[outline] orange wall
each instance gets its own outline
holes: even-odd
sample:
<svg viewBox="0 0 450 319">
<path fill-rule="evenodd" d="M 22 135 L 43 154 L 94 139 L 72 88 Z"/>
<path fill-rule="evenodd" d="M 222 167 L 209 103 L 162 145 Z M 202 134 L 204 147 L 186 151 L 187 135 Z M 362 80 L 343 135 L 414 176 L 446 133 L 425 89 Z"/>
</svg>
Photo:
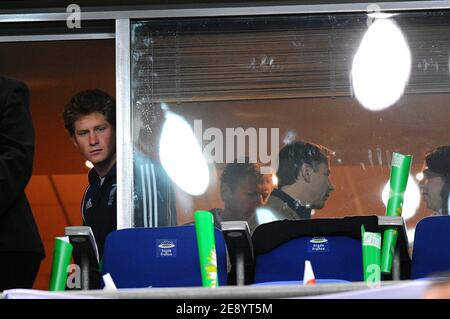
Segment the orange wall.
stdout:
<svg viewBox="0 0 450 319">
<path fill-rule="evenodd" d="M 87 184 L 87 179 L 86 174 L 73 174 L 71 175 L 33 175 L 26 189 L 26 193 L 32 208 L 33 212 L 45 249 L 46 257 L 41 264 L 40 270 L 35 283 L 34 288 L 39 289 L 48 289 L 50 277 L 55 237 L 64 236 L 64 227 L 70 225 L 81 225 L 80 202 L 85 188 Z"/>
</svg>

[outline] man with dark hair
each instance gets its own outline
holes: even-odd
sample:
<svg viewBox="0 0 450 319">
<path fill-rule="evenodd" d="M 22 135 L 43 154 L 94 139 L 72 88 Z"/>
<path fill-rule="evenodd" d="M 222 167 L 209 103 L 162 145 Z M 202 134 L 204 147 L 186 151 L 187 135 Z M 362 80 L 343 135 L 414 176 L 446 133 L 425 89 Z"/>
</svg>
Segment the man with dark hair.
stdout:
<svg viewBox="0 0 450 319">
<path fill-rule="evenodd" d="M 250 223 L 253 229 L 259 225 L 271 221 L 288 219 L 290 220 L 307 219 L 311 218 L 311 210 L 323 208 L 327 199 L 334 188 L 329 178 L 330 174 L 329 163 L 329 159 L 332 154 L 330 150 L 325 147 L 306 142 L 296 141 L 285 146 L 279 153 L 279 167 L 277 172 L 278 182 L 278 188 L 273 190 L 269 200 L 265 208 L 259 211 L 251 217 Z"/>
<path fill-rule="evenodd" d="M 440 146 L 426 154 L 422 170 L 423 174 L 423 178 L 419 184 L 422 194 L 424 200 L 428 209 L 432 210 L 434 215 L 449 215 L 450 175 L 450 146 Z"/>
<path fill-rule="evenodd" d="M 93 164 L 93 168 L 89 172 L 89 185 L 86 190 L 82 202 L 82 211 L 83 223 L 92 228 L 98 247 L 100 257 L 102 256 L 106 237 L 110 232 L 117 229 L 116 165 L 116 106 L 115 99 L 107 93 L 98 89 L 81 91 L 74 95 L 67 104 L 63 113 L 64 124 L 74 144 L 80 151 L 83 156 Z M 177 224 L 174 192 L 169 178 L 159 163 L 142 152 L 146 147 L 141 147 L 134 149 L 134 164 L 134 227 L 145 227 L 172 226 Z M 147 136 L 140 136 L 143 132 L 143 126 L 141 122 L 133 127 L 139 135 L 139 143 L 144 144 Z"/>
<path fill-rule="evenodd" d="M 247 221 L 257 208 L 265 205 L 273 188 L 272 174 L 261 174 L 260 170 L 261 166 L 257 163 L 250 163 L 248 157 L 242 160 L 227 164 L 221 177 L 221 181 L 220 190 L 222 199 L 224 203 L 224 209 L 212 209 L 216 226 L 220 228 L 220 222 L 236 220 Z"/>
<path fill-rule="evenodd" d="M 107 234 L 117 228 L 116 205 L 116 137 L 115 120 L 116 108 L 115 99 L 106 92 L 97 89 L 82 91 L 73 96 L 65 107 L 63 114 L 64 124 L 71 137 L 72 141 L 84 157 L 94 165 L 88 174 L 89 184 L 83 197 L 81 209 L 84 224 L 91 227 L 95 237 L 100 256 L 102 256 L 105 241 Z"/>
<path fill-rule="evenodd" d="M 25 189 L 32 174 L 35 138 L 33 125 L 29 107 L 29 92 L 27 86 L 22 82 L 13 79 L 0 76 L 0 221 L 0 291 L 15 288 L 32 288 L 40 266 L 41 261 L 45 256 L 44 248 L 25 193 Z"/>
</svg>

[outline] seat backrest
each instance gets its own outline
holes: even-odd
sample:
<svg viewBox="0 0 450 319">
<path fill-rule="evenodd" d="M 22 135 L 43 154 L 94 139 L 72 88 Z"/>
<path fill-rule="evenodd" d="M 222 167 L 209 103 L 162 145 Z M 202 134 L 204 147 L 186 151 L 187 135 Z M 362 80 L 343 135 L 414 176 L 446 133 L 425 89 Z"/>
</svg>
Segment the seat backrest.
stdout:
<svg viewBox="0 0 450 319">
<path fill-rule="evenodd" d="M 186 226 L 147 228 L 134 228 L 115 231 L 109 234 L 106 240 L 102 264 L 102 274 L 110 273 L 114 282 L 118 288 L 171 287 L 185 287 L 202 285 L 195 225 Z M 215 236 L 219 285 L 226 285 L 227 277 L 227 267 L 226 246 L 222 232 L 215 228 Z"/>
<path fill-rule="evenodd" d="M 283 281 L 303 280 L 305 260 L 310 260 L 316 279 L 336 279 L 350 281 L 363 281 L 361 230 L 362 224 L 368 232 L 380 232 L 378 224 L 378 216 L 350 216 L 342 218 L 324 218 L 301 220 L 284 220 L 271 222 L 258 226 L 252 234 L 252 239 L 255 256 L 255 271 L 254 282 Z"/>
<path fill-rule="evenodd" d="M 450 270 L 450 216 L 434 216 L 424 218 L 416 225 L 413 248 L 411 278 L 414 279 L 425 277 L 434 273 L 444 272 Z"/>
<path fill-rule="evenodd" d="M 294 281 L 303 279 L 305 259 L 311 261 L 314 274 L 316 279 L 337 279 L 351 281 L 363 281 L 362 252 L 361 241 L 351 237 L 343 236 L 309 237 L 303 236 L 288 241 L 282 244 L 270 251 L 256 256 L 255 263 L 255 271 L 254 282 L 258 283 L 274 281 Z"/>
</svg>

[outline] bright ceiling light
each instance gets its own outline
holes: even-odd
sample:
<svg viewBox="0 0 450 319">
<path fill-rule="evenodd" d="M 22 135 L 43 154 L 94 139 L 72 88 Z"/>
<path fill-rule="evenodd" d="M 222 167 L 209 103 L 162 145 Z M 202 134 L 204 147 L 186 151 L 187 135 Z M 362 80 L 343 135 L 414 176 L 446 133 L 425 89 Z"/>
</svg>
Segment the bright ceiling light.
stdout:
<svg viewBox="0 0 450 319">
<path fill-rule="evenodd" d="M 376 19 L 370 26 L 366 32 L 354 57 L 351 72 L 353 89 L 356 97 L 363 107 L 372 111 L 379 111 L 389 107 L 398 101 L 403 94 L 406 85 L 408 81 L 411 70 L 411 53 L 406 40 L 398 26 L 391 19 Z"/>
<path fill-rule="evenodd" d="M 165 111 L 165 122 L 163 127 L 159 144 L 160 156 L 161 163 L 167 173 L 177 186 L 190 195 L 200 195 L 204 193 L 208 186 L 210 177 L 207 163 L 203 155 L 201 148 L 196 139 L 193 130 L 184 118 L 169 111 Z"/>
<path fill-rule="evenodd" d="M 408 178 L 407 187 L 404 196 L 403 208 L 402 213 L 402 217 L 407 220 L 414 216 L 419 206 L 420 202 L 420 190 L 418 186 L 410 174 Z M 388 201 L 390 189 L 390 185 L 389 180 L 384 187 L 382 193 L 382 201 L 386 207 Z"/>
</svg>

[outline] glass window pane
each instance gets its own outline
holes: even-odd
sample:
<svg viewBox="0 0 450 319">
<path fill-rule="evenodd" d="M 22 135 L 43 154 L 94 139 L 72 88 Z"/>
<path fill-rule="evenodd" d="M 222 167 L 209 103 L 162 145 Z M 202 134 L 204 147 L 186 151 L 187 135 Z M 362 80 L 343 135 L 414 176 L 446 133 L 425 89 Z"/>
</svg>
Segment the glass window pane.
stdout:
<svg viewBox="0 0 450 319">
<path fill-rule="evenodd" d="M 165 192 L 158 201 L 159 194 L 145 195 L 144 185 L 153 183 L 151 167 L 135 167 L 135 225 L 151 225 L 150 219 L 182 224 L 192 221 L 194 210 L 223 207 L 220 188 L 220 178 L 226 163 L 244 155 L 269 165 L 279 149 L 292 140 L 303 140 L 323 145 L 335 152 L 330 164 L 332 182 L 335 187 L 324 208 L 314 211 L 314 218 L 354 215 L 385 215 L 382 192 L 389 179 L 392 152 L 414 155 L 411 176 L 420 173 L 425 152 L 439 145 L 449 145 L 448 125 L 449 59 L 449 13 L 444 11 L 396 13 L 389 17 L 375 18 L 366 14 L 300 15 L 136 21 L 132 23 L 132 89 L 134 160 L 153 158 L 155 172 L 164 171 L 159 164 L 162 147 L 170 150 L 174 172 L 168 172 L 171 177 L 162 177 Z M 188 130 L 183 129 L 182 119 L 190 127 L 207 157 L 209 177 L 206 190 L 202 195 L 202 166 L 194 147 L 184 149 L 190 142 Z M 406 215 L 409 227 L 413 227 L 419 219 L 430 214 L 416 190 L 412 199 L 412 211 Z M 164 123 L 176 123 L 175 137 L 162 134 Z M 185 183 L 173 180 L 175 175 L 190 179 Z M 157 202 L 159 214 L 149 215 Z M 175 204 L 177 216 L 166 211 Z M 245 140 L 245 145 L 238 145 L 238 138 Z M 163 208 L 159 202 L 168 197 Z M 189 193 L 189 183 L 196 189 Z M 381 38 L 377 33 L 378 28 L 383 32 Z M 417 180 L 412 179 L 411 185 L 417 185 Z"/>
</svg>

